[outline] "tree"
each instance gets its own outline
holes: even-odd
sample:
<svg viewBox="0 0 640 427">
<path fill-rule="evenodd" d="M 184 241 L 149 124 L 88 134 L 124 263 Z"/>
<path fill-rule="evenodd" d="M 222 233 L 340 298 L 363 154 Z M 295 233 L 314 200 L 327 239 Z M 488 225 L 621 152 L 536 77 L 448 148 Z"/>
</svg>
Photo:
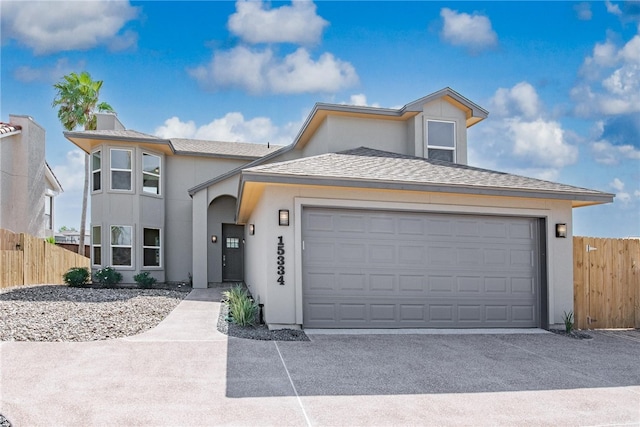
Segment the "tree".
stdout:
<svg viewBox="0 0 640 427">
<path fill-rule="evenodd" d="M 81 125 L 85 130 L 96 130 L 97 124 L 97 118 L 94 112 L 114 112 L 113 108 L 105 102 L 99 102 L 99 93 L 104 81 L 94 81 L 88 72 L 84 71 L 79 74 L 73 72 L 63 77 L 61 81 L 53 85 L 57 92 L 52 104 L 53 107 L 58 107 L 58 118 L 64 128 L 68 131 L 72 131 Z M 88 152 L 85 156 L 85 170 L 83 194 L 78 254 L 84 254 L 86 222 L 90 169 Z"/>
</svg>

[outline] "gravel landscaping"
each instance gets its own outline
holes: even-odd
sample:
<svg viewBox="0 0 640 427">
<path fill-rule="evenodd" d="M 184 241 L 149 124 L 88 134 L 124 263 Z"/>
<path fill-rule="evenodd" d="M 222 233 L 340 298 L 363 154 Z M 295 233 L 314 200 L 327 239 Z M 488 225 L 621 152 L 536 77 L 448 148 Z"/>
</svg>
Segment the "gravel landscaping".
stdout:
<svg viewBox="0 0 640 427">
<path fill-rule="evenodd" d="M 287 341 L 310 341 L 306 334 L 301 330 L 286 329 L 276 330 L 269 330 L 267 326 L 256 322 L 256 325 L 243 327 L 228 321 L 228 305 L 222 301 L 217 326 L 218 331 L 228 336 L 247 339 L 260 340 Z"/>
<path fill-rule="evenodd" d="M 0 290 L 0 341 L 44 341 L 48 342 L 63 341 L 84 342 L 119 338 L 139 334 L 156 326 L 186 297 L 187 293 L 174 290 L 146 289 L 115 289 L 73 288 L 61 285 L 44 285 L 38 286 L 11 288 Z"/>
</svg>

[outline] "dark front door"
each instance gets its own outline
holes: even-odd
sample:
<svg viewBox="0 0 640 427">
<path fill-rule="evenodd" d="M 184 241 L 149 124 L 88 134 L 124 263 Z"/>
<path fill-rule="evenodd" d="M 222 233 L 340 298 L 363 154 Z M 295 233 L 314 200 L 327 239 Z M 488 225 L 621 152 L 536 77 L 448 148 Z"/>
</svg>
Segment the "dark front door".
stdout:
<svg viewBox="0 0 640 427">
<path fill-rule="evenodd" d="M 222 224 L 222 281 L 244 281 L 243 273 L 244 243 L 244 226 L 231 224 Z"/>
</svg>

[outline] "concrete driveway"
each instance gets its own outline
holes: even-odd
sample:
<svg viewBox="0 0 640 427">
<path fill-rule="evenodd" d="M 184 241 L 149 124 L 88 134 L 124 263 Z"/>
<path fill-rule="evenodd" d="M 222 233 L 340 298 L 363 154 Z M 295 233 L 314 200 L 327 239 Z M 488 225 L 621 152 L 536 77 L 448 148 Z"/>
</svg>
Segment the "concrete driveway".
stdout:
<svg viewBox="0 0 640 427">
<path fill-rule="evenodd" d="M 264 342 L 230 338 L 216 332 L 218 290 L 193 291 L 155 330 L 127 339 L 85 343 L 0 343 L 0 410 L 16 427 L 65 425 L 74 426 L 124 425 L 128 426 L 289 425 L 627 425 L 640 425 L 640 332 L 623 333 L 595 332 L 593 340 L 579 341 L 549 333 L 529 335 L 310 335 L 312 342 Z"/>
</svg>

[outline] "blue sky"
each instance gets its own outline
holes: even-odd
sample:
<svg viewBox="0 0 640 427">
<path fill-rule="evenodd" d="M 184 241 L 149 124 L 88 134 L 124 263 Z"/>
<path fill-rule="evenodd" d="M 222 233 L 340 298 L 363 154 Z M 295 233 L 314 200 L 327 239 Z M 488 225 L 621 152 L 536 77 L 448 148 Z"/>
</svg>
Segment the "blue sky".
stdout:
<svg viewBox="0 0 640 427">
<path fill-rule="evenodd" d="M 284 144 L 290 143 L 315 102 L 328 102 L 397 107 L 448 86 L 490 111 L 488 119 L 469 129 L 469 164 L 616 193 L 614 204 L 574 209 L 574 234 L 610 237 L 640 236 L 640 2 L 369 2 L 365 1 L 273 2 L 101 2 L 4 2 L 0 3 L 2 23 L 0 120 L 7 122 L 9 114 L 28 114 L 47 129 L 47 159 L 65 189 L 56 206 L 56 229 L 62 225 L 78 227 L 83 173 L 81 153 L 64 137 L 51 102 L 56 94 L 51 85 L 68 72 L 88 70 L 94 79 L 104 81 L 101 99 L 112 105 L 127 128 L 164 137 L 181 137 Z"/>
</svg>

